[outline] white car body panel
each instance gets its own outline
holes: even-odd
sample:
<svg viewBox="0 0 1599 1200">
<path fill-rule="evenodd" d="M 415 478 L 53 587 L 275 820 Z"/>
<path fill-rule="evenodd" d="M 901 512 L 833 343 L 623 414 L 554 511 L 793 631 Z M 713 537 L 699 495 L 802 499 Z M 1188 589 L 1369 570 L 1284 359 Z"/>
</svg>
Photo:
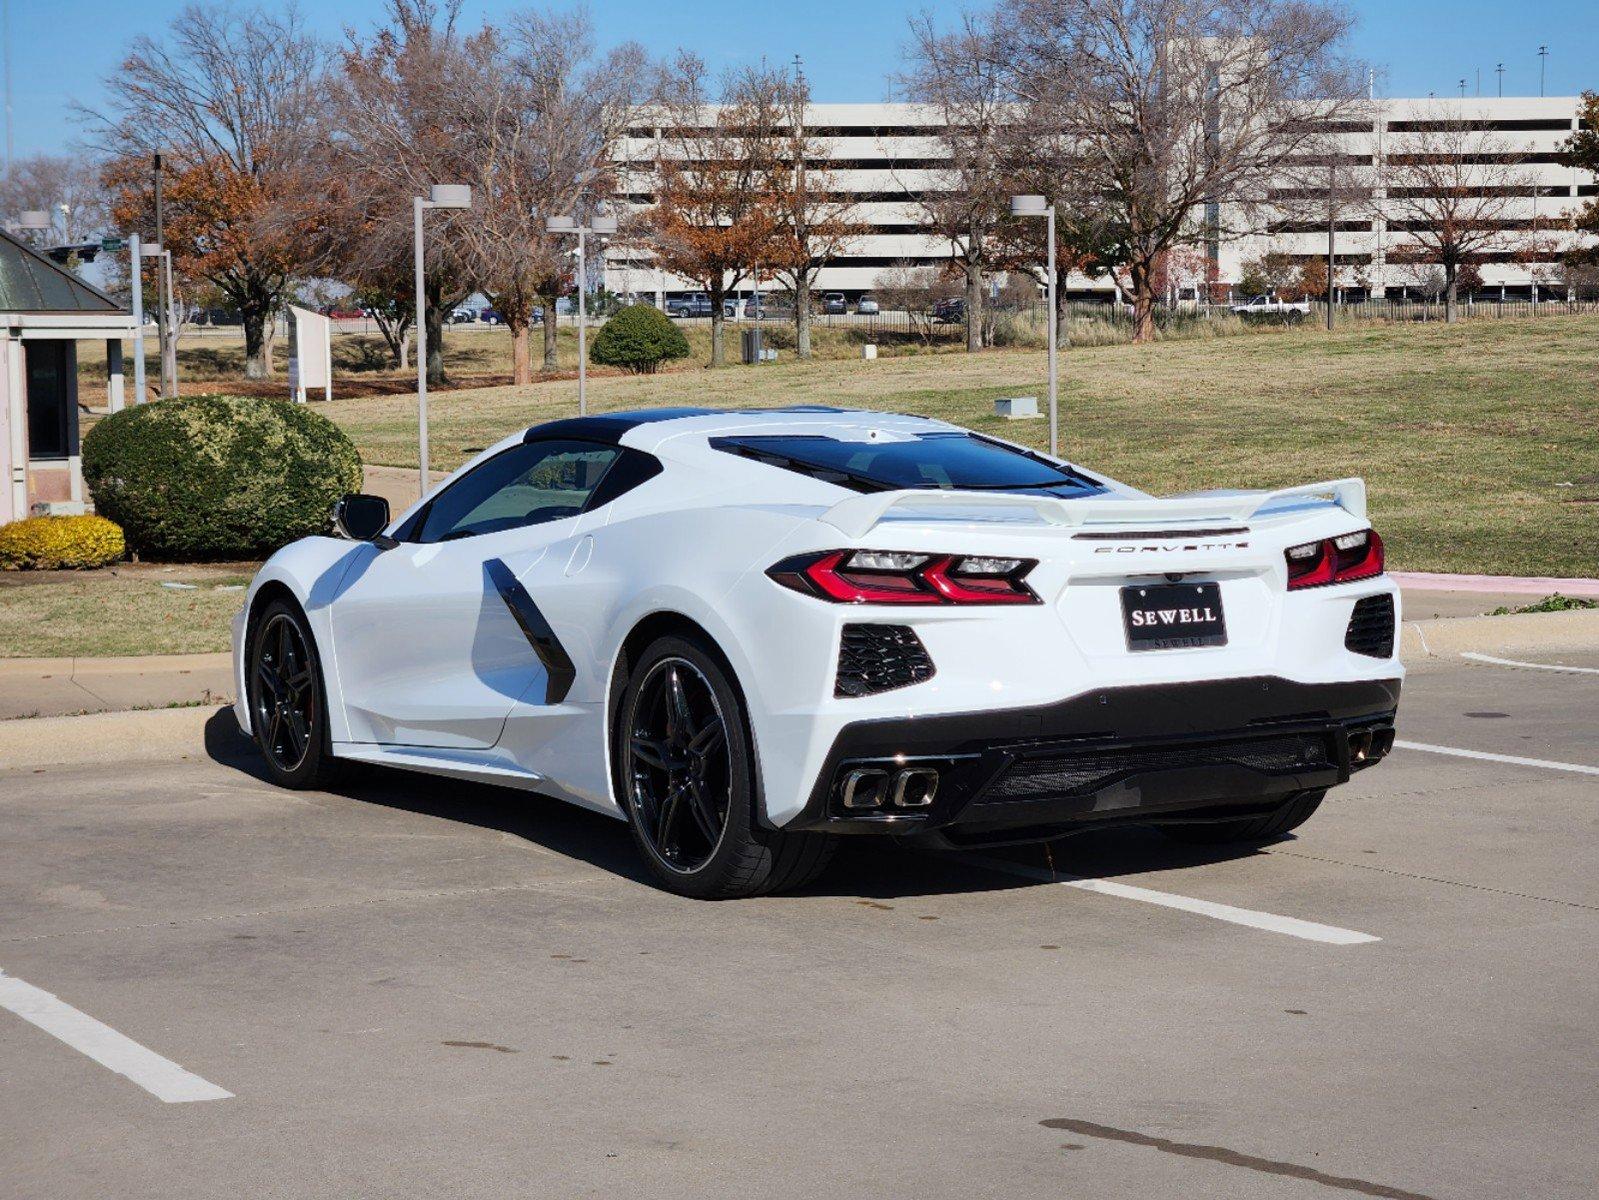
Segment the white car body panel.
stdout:
<svg viewBox="0 0 1599 1200">
<path fill-rule="evenodd" d="M 936 491 L 852 493 L 837 484 L 712 448 L 710 436 L 810 433 L 865 442 L 957 429 L 942 422 L 877 413 L 792 411 L 641 417 L 616 443 L 656 457 L 663 471 L 648 482 L 579 517 L 429 545 L 403 542 L 391 549 L 318 537 L 287 546 L 264 565 L 248 593 L 247 613 L 266 589 L 287 590 L 304 609 L 324 664 L 334 755 L 538 790 L 613 815 L 622 815 L 610 784 L 608 702 L 623 643 L 645 619 L 673 613 L 698 625 L 724 654 L 747 703 L 767 821 L 780 827 L 801 816 L 840 733 L 854 722 L 1045 707 L 1100 689 L 1266 676 L 1315 685 L 1402 678 L 1398 657 L 1379 659 L 1345 649 L 1345 631 L 1357 600 L 1398 593 L 1388 577 L 1288 592 L 1285 548 L 1368 528 L 1364 485 L 1351 479 L 1268 493 L 1222 492 L 1160 500 L 1100 476 L 1107 493 L 1084 499 Z M 780 586 L 765 571 L 792 554 L 852 548 L 1037 559 L 1026 581 L 1042 602 L 1028 605 L 895 607 L 830 603 Z M 1120 589 L 1168 574 L 1218 583 L 1228 630 L 1227 645 L 1133 653 L 1124 634 Z M 874 695 L 834 696 L 842 627 L 860 621 L 911 626 L 937 668 L 931 680 Z M 501 559 L 533 600 L 575 668 L 570 691 L 547 704 L 548 671 L 484 572 L 488 560 Z M 249 730 L 245 672 L 248 625 L 241 613 L 234 635 L 241 726 Z M 442 487 L 524 438 L 520 432 L 483 452 Z M 415 505 L 388 528 L 402 531 Z"/>
</svg>

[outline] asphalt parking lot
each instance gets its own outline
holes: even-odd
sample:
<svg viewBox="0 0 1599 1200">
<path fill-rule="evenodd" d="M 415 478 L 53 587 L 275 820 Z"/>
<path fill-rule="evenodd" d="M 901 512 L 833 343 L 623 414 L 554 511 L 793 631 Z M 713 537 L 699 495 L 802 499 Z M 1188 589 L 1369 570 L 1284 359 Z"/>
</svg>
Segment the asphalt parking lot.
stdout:
<svg viewBox="0 0 1599 1200">
<path fill-rule="evenodd" d="M 1255 853 L 1194 852 L 1140 830 L 1086 836 L 972 863 L 856 842 L 806 894 L 708 906 L 649 887 L 621 825 L 519 793 L 376 773 L 338 794 L 286 794 L 264 784 L 219 720 L 209 754 L 169 763 L 0 772 L 0 1195 L 11 1197 L 421 1196 L 1106 1197 L 1592 1197 L 1598 1172 L 1599 1051 L 1599 655 L 1546 655 L 1560 670 L 1463 660 L 1413 668 L 1401 712 L 1401 750 L 1333 795 L 1299 835 Z"/>
</svg>

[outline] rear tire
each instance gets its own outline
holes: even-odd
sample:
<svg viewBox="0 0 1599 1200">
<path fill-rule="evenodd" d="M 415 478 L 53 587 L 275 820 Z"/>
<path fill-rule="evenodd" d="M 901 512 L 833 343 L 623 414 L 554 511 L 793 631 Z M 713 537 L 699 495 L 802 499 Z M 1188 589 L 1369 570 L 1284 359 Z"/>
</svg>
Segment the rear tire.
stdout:
<svg viewBox="0 0 1599 1200">
<path fill-rule="evenodd" d="M 642 856 L 666 890 L 700 900 L 741 898 L 798 888 L 818 876 L 831 858 L 835 839 L 814 833 L 781 831 L 762 827 L 755 817 L 759 793 L 753 748 L 743 701 L 718 653 L 699 637 L 668 635 L 651 643 L 619 682 L 621 690 L 613 728 L 613 787 Z"/>
<path fill-rule="evenodd" d="M 1157 826 L 1163 833 L 1177 841 L 1194 844 L 1260 843 L 1275 840 L 1301 825 L 1315 813 L 1325 796 L 1325 790 L 1302 792 L 1293 796 L 1266 815 L 1229 821 L 1199 824 L 1173 824 Z"/>
<path fill-rule="evenodd" d="M 324 679 L 315 640 L 299 608 L 281 599 L 270 602 L 256 620 L 246 660 L 246 689 L 253 738 L 262 753 L 269 779 L 278 786 L 299 790 L 327 788 L 341 774 L 341 765 L 331 754 Z"/>
</svg>

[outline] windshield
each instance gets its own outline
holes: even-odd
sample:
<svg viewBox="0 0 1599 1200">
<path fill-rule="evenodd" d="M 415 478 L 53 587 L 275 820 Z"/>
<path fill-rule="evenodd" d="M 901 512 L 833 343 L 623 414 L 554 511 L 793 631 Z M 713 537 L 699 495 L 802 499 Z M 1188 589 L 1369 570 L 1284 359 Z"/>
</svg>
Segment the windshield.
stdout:
<svg viewBox="0 0 1599 1200">
<path fill-rule="evenodd" d="M 903 489 L 982 490 L 1012 490 L 1025 493 L 1072 496 L 1101 493 L 1107 490 L 1095 479 L 1026 451 L 965 432 L 936 432 L 904 440 L 880 441 L 842 440 L 824 436 L 783 435 L 718 438 L 711 441 L 712 447 L 818 477 L 862 492 Z"/>
</svg>

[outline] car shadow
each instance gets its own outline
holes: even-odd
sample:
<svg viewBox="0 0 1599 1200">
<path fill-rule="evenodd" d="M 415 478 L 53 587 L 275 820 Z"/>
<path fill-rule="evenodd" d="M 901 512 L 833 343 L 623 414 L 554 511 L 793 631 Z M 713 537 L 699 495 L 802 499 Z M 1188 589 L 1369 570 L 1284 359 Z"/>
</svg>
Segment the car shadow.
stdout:
<svg viewBox="0 0 1599 1200">
<path fill-rule="evenodd" d="M 1195 846 L 1178 843 L 1145 826 L 1123 826 L 1074 834 L 1049 843 L 949 853 L 923 849 L 886 837 L 843 836 L 830 867 L 813 883 L 778 897 L 838 897 L 878 900 L 1029 889 L 1050 885 L 1049 878 L 1027 878 L 970 860 L 975 857 L 1001 860 L 1067 877 L 1105 878 L 1176 871 L 1260 854 L 1256 848 Z M 494 830 L 631 881 L 656 886 L 625 825 L 618 820 L 538 793 L 357 763 L 328 793 L 359 802 Z M 216 763 L 268 782 L 256 745 L 239 731 L 230 710 L 222 709 L 205 726 L 205 752 Z"/>
</svg>

